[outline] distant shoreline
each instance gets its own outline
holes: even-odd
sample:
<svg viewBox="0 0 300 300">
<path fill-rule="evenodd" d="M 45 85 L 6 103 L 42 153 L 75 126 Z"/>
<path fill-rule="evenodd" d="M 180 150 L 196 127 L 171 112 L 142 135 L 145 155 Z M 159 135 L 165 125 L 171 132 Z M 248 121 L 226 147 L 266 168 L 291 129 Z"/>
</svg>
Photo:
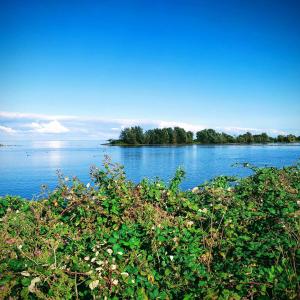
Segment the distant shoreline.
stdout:
<svg viewBox="0 0 300 300">
<path fill-rule="evenodd" d="M 0 147 L 15 147 L 19 145 L 14 145 L 4 144 L 0 144 Z"/>
<path fill-rule="evenodd" d="M 180 144 L 136 144 L 116 143 L 104 143 L 100 145 L 106 146 L 110 146 L 129 147 L 147 147 L 168 146 L 176 147 L 185 146 L 195 146 L 193 145 L 200 146 L 281 146 L 279 145 L 285 146 L 289 145 L 290 146 L 296 146 L 300 145 L 300 142 L 296 141 L 298 142 L 289 142 L 291 143 L 284 142 L 280 142 L 260 143 L 251 143 L 247 144 L 243 143 L 214 143 L 216 144 L 210 143 L 200 143 L 194 142 L 196 143 Z"/>
<path fill-rule="evenodd" d="M 107 145 L 118 146 L 146 146 L 155 145 L 153 146 L 162 145 L 206 145 L 238 145 L 267 144 L 280 144 L 285 143 L 290 144 L 300 142 L 300 137 L 293 134 L 279 135 L 276 137 L 268 136 L 267 133 L 263 132 L 259 134 L 253 134 L 250 132 L 236 136 L 231 135 L 224 132 L 218 132 L 210 128 L 201 130 L 195 133 L 191 131 L 187 131 L 183 128 L 179 127 L 159 128 L 150 129 L 145 131 L 139 126 L 132 127 L 129 127 L 122 130 L 118 139 L 107 139 Z"/>
</svg>

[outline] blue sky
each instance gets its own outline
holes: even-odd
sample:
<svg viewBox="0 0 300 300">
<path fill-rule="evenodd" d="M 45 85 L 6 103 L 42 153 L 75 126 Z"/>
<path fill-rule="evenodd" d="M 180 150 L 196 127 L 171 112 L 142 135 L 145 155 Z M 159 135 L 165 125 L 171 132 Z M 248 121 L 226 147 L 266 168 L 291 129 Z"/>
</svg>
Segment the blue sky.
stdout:
<svg viewBox="0 0 300 300">
<path fill-rule="evenodd" d="M 103 139 L 117 136 L 121 128 L 129 125 L 140 124 L 146 128 L 181 125 L 188 129 L 196 130 L 209 127 L 234 133 L 246 131 L 266 131 L 272 134 L 283 132 L 300 133 L 300 1 L 203 1 L 199 0 L 121 1 L 7 1 L 0 3 L 0 139 L 27 137 L 35 139 L 54 138 L 90 138 Z"/>
</svg>

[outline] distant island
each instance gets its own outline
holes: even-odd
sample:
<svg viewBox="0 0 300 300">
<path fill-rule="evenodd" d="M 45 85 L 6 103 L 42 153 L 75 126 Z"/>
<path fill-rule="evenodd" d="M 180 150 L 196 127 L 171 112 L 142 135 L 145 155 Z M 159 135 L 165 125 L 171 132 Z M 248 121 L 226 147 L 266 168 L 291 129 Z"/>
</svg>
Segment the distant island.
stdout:
<svg viewBox="0 0 300 300">
<path fill-rule="evenodd" d="M 253 134 L 249 132 L 237 136 L 233 136 L 223 132 L 218 132 L 213 129 L 206 129 L 196 132 L 196 137 L 194 140 L 194 133 L 179 127 L 169 128 L 156 128 L 145 131 L 139 126 L 125 128 L 121 131 L 119 139 L 109 139 L 107 144 L 110 145 L 129 146 L 136 145 L 179 145 L 202 144 L 256 144 L 279 143 L 291 143 L 300 142 L 300 136 L 296 136 L 292 134 L 284 135 L 279 135 L 276 137 L 269 136 L 265 133 L 257 134 Z"/>
<path fill-rule="evenodd" d="M 14 146 L 18 146 L 16 145 L 1 144 L 0 142 L 0 147 L 5 147 Z"/>
</svg>

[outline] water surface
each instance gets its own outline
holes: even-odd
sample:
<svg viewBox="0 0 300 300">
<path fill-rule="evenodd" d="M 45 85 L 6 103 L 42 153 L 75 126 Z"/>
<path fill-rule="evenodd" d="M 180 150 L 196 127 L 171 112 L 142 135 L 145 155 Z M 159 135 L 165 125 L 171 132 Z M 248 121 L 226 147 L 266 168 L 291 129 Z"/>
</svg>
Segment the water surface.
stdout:
<svg viewBox="0 0 300 300">
<path fill-rule="evenodd" d="M 57 170 L 61 170 L 64 175 L 69 177 L 76 176 L 86 183 L 90 181 L 89 170 L 92 165 L 101 166 L 105 154 L 109 155 L 113 161 L 124 165 L 128 178 L 136 182 L 145 177 L 153 179 L 157 176 L 165 180 L 169 180 L 180 165 L 186 170 L 186 178 L 181 187 L 187 189 L 198 185 L 218 175 L 237 175 L 244 176 L 250 174 L 250 171 L 241 167 L 233 167 L 232 164 L 247 162 L 260 166 L 275 166 L 280 167 L 295 164 L 300 158 L 300 145 L 241 145 L 201 146 L 197 145 L 189 146 L 158 146 L 130 147 L 104 146 L 98 141 L 44 141 L 42 142 L 25 142 L 11 143 L 19 146 L 0 147 L 0 195 L 12 194 L 29 198 L 38 197 L 41 191 L 40 187 L 44 184 L 48 185 L 50 189 L 57 187 Z"/>
</svg>

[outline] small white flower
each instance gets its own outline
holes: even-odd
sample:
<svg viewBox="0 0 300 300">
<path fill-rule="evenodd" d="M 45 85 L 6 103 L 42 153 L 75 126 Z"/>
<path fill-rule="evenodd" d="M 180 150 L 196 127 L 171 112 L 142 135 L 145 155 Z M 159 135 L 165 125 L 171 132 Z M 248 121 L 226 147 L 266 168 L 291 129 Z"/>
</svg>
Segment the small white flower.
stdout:
<svg viewBox="0 0 300 300">
<path fill-rule="evenodd" d="M 115 278 L 112 282 L 113 285 L 118 285 L 118 280 L 116 279 Z"/>
<path fill-rule="evenodd" d="M 169 256 L 171 261 L 173 261 L 174 257 L 175 256 L 171 255 Z"/>
<path fill-rule="evenodd" d="M 110 256 L 113 252 L 113 250 L 109 248 L 109 249 L 106 250 L 108 254 L 109 252 Z"/>
<path fill-rule="evenodd" d="M 96 261 L 96 263 L 100 266 L 104 264 L 104 262 L 99 260 L 100 261 Z"/>
<path fill-rule="evenodd" d="M 133 283 L 135 283 L 135 280 L 133 279 L 130 281 Z"/>
<path fill-rule="evenodd" d="M 23 276 L 27 276 L 26 277 L 30 276 L 30 273 L 26 271 L 25 271 L 21 272 L 22 277 Z"/>
<path fill-rule="evenodd" d="M 121 272 L 121 275 L 127 277 L 130 275 L 126 272 Z"/>
<path fill-rule="evenodd" d="M 35 285 L 42 280 L 38 277 L 37 277 L 33 279 L 32 278 L 30 285 L 29 284 L 28 289 L 31 293 L 35 293 L 36 290 Z"/>
<path fill-rule="evenodd" d="M 89 258 L 91 257 L 87 256 L 83 258 L 85 259 L 83 260 L 89 261 L 91 259 Z"/>
<path fill-rule="evenodd" d="M 187 224 L 190 228 L 194 223 L 193 221 L 188 221 Z"/>
<path fill-rule="evenodd" d="M 23 245 L 19 245 L 18 248 L 20 251 L 22 249 Z"/>
<path fill-rule="evenodd" d="M 198 192 L 199 191 L 199 187 L 195 187 L 192 189 L 192 193 L 194 193 L 194 194 Z"/>
<path fill-rule="evenodd" d="M 98 256 L 99 255 L 99 251 L 96 251 L 95 256 Z"/>
<path fill-rule="evenodd" d="M 99 280 L 96 280 L 92 281 L 89 285 L 89 286 L 91 290 L 95 289 L 98 285 L 99 284 Z"/>
<path fill-rule="evenodd" d="M 298 200 L 297 203 L 298 206 L 300 206 L 300 200 Z"/>
<path fill-rule="evenodd" d="M 115 265 L 111 265 L 111 270 L 116 270 L 117 268 L 118 267 L 114 264 Z"/>
<path fill-rule="evenodd" d="M 96 257 L 93 257 L 91 260 L 91 262 L 94 262 L 96 259 Z"/>
<path fill-rule="evenodd" d="M 120 251 L 118 251 L 117 253 L 118 255 L 122 255 L 124 254 Z"/>
</svg>

